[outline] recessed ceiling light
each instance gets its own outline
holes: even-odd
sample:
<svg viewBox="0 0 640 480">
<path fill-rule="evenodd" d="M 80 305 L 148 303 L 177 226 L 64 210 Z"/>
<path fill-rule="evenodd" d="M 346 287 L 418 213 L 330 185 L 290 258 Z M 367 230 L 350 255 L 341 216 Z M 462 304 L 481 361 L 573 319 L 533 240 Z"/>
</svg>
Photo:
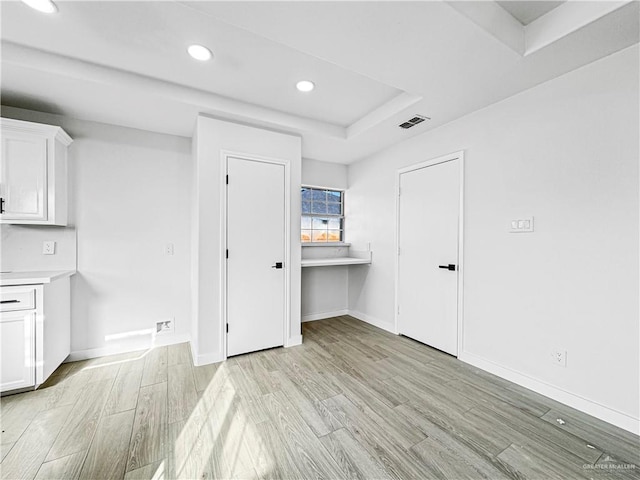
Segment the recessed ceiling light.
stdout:
<svg viewBox="0 0 640 480">
<path fill-rule="evenodd" d="M 197 60 L 202 61 L 206 61 L 211 59 L 213 55 L 211 51 L 207 48 L 201 45 L 194 44 L 188 47 L 188 52 L 190 56 Z"/>
<path fill-rule="evenodd" d="M 56 5 L 50 0 L 22 0 L 25 4 L 34 9 L 44 13 L 56 13 L 58 10 Z"/>
<path fill-rule="evenodd" d="M 306 80 L 302 80 L 298 82 L 297 81 L 296 87 L 299 91 L 304 92 L 308 92 L 312 91 L 315 87 L 315 85 L 313 82 Z"/>
</svg>

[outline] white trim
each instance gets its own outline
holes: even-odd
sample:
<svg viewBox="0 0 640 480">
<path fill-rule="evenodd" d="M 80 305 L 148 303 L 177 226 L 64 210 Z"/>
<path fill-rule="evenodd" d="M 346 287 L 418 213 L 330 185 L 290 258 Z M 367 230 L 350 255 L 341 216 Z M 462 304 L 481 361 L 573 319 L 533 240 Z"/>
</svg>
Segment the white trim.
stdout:
<svg viewBox="0 0 640 480">
<path fill-rule="evenodd" d="M 422 96 L 402 91 L 401 93 L 354 122 L 346 128 L 346 138 L 350 139 L 374 127 L 411 107 L 423 99 Z"/>
<path fill-rule="evenodd" d="M 640 434 L 640 419 L 633 417 L 557 387 L 549 384 L 523 373 L 501 365 L 468 352 L 463 352 L 458 358 L 462 361 L 552 399 L 600 419 L 637 435 Z"/>
<path fill-rule="evenodd" d="M 522 28 L 524 36 L 524 57 L 529 55 L 560 40 L 565 37 L 630 3 L 630 0 L 615 1 L 611 0 L 604 2 L 567 2 L 548 12 Z"/>
<path fill-rule="evenodd" d="M 285 243 L 284 248 L 285 260 L 285 280 L 284 284 L 285 292 L 284 306 L 285 310 L 285 316 L 283 338 L 284 346 L 292 346 L 302 344 L 302 335 L 291 337 L 291 303 L 292 283 L 291 279 L 292 265 L 292 255 L 291 234 L 292 230 L 291 217 L 291 162 L 279 160 L 278 162 L 284 166 L 285 172 L 285 204 L 284 208 L 285 220 Z"/>
<path fill-rule="evenodd" d="M 228 173 L 228 161 L 230 157 L 252 161 L 280 165 L 284 166 L 285 184 L 284 198 L 285 203 L 284 210 L 285 219 L 284 270 L 284 315 L 283 346 L 291 346 L 302 343 L 302 336 L 290 337 L 291 315 L 291 203 L 291 161 L 236 151 L 220 150 L 221 159 L 220 192 L 221 197 L 220 250 L 221 271 L 220 286 L 220 317 L 222 321 L 220 327 L 220 350 L 223 360 L 227 360 L 227 338 L 226 325 L 228 321 L 227 302 L 227 265 L 226 252 L 228 248 L 227 241 L 227 190 L 226 177 Z"/>
<path fill-rule="evenodd" d="M 302 323 L 306 322 L 322 320 L 347 315 L 386 331 L 395 334 L 393 330 L 393 323 L 376 318 L 362 312 L 347 309 L 328 312 L 306 315 L 302 317 Z"/>
<path fill-rule="evenodd" d="M 300 322 L 307 322 L 325 319 L 331 318 L 339 316 L 348 315 L 350 311 L 347 309 L 340 310 L 327 312 L 325 312 L 303 315 Z"/>
<path fill-rule="evenodd" d="M 346 192 L 346 188 L 332 187 L 325 186 L 319 185 L 302 184 L 300 188 L 306 188 L 319 189 L 337 191 L 344 193 Z"/>
<path fill-rule="evenodd" d="M 194 350 L 192 347 L 192 358 L 194 366 L 200 366 L 210 364 L 219 363 L 225 360 L 217 353 L 211 354 L 206 354 L 196 355 Z"/>
<path fill-rule="evenodd" d="M 449 6 L 472 21 L 505 45 L 520 55 L 525 57 L 547 46 L 551 45 L 565 37 L 630 3 L 630 0 L 610 0 L 605 2 L 567 2 L 548 12 L 527 25 L 523 26 L 511 15 L 494 2 L 485 2 L 481 1 L 473 2 L 445 2 Z"/>
<path fill-rule="evenodd" d="M 458 285 L 457 297 L 458 303 L 457 307 L 458 325 L 458 343 L 457 348 L 458 356 L 464 352 L 464 237 L 464 193 L 465 189 L 464 176 L 465 167 L 464 156 L 464 151 L 455 152 L 459 155 L 459 186 L 460 190 L 459 205 L 458 240 Z"/>
<path fill-rule="evenodd" d="M 382 329 L 391 333 L 397 334 L 394 324 L 391 322 L 382 320 L 364 313 L 358 311 L 352 310 L 348 310 L 347 314 L 357 319 L 374 326 Z"/>
<path fill-rule="evenodd" d="M 142 342 L 137 342 L 133 344 L 120 345 L 82 350 L 72 351 L 63 363 L 71 362 L 101 357 L 118 354 L 127 353 L 148 349 L 161 346 L 173 345 L 190 341 L 190 334 L 176 334 L 174 335 L 165 335 L 155 336 Z"/>
<path fill-rule="evenodd" d="M 396 203 L 395 236 L 395 269 L 394 273 L 395 288 L 394 311 L 393 333 L 399 334 L 398 323 L 399 295 L 399 258 L 400 204 L 400 180 L 402 174 L 451 161 L 459 160 L 459 187 L 460 191 L 458 223 L 458 250 L 457 283 L 457 356 L 461 355 L 463 351 L 464 325 L 464 305 L 463 301 L 464 295 L 464 150 L 453 153 L 408 166 L 397 170 L 396 179 Z"/>
<path fill-rule="evenodd" d="M 521 56 L 525 49 L 525 29 L 519 21 L 515 19 L 512 15 L 495 2 L 486 2 L 482 1 L 472 2 L 460 2 L 455 1 L 446 3 L 446 4 L 467 18 L 505 45 Z"/>
<path fill-rule="evenodd" d="M 73 141 L 73 140 L 61 127 L 52 125 L 34 122 L 5 118 L 4 117 L 0 119 L 0 124 L 4 130 L 4 128 L 11 128 L 12 130 L 33 135 L 38 135 L 41 137 L 48 139 L 53 139 L 62 143 L 65 147 L 70 145 Z"/>
<path fill-rule="evenodd" d="M 228 249 L 227 240 L 227 186 L 226 179 L 228 172 L 228 154 L 221 149 L 220 154 L 221 159 L 220 164 L 221 171 L 220 176 L 219 190 L 220 194 L 220 224 L 219 228 L 220 240 L 219 242 L 220 248 L 219 256 L 220 260 L 220 276 L 219 280 L 220 290 L 219 306 L 221 322 L 219 326 L 220 330 L 218 351 L 222 357 L 215 356 L 222 361 L 227 360 L 227 333 L 226 328 L 227 320 L 227 263 L 226 250 Z M 212 354 L 204 354 L 209 356 Z"/>
<path fill-rule="evenodd" d="M 296 336 L 286 338 L 284 347 L 286 348 L 301 345 L 303 342 L 303 336 L 301 335 L 294 335 Z"/>
<path fill-rule="evenodd" d="M 401 174 L 421 169 L 442 163 L 455 160 L 460 159 L 464 157 L 464 151 L 459 151 L 428 160 L 402 168 L 397 170 L 398 176 Z"/>
</svg>

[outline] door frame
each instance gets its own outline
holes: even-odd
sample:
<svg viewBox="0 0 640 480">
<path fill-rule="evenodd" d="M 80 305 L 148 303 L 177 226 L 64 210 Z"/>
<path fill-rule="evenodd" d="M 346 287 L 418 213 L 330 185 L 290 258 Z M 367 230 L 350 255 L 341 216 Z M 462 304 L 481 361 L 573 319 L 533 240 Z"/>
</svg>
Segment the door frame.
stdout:
<svg viewBox="0 0 640 480">
<path fill-rule="evenodd" d="M 291 207 L 290 162 L 285 160 L 241 152 L 221 150 L 220 197 L 221 212 L 220 219 L 220 248 L 219 257 L 221 266 L 220 273 L 220 332 L 220 350 L 222 354 L 222 360 L 227 360 L 227 338 L 226 325 L 228 321 L 227 296 L 228 287 L 227 280 L 228 265 L 226 256 L 227 244 L 227 228 L 228 210 L 226 177 L 228 173 L 228 161 L 230 157 L 257 162 L 281 165 L 284 167 L 284 187 L 285 205 L 284 212 L 285 218 L 284 267 L 284 299 L 283 346 L 287 346 L 289 335 L 291 319 Z"/>
<path fill-rule="evenodd" d="M 396 194 L 395 269 L 394 334 L 399 334 L 398 322 L 399 318 L 399 265 L 400 243 L 400 206 L 401 196 L 400 187 L 401 175 L 407 173 L 450 161 L 459 160 L 459 191 L 458 238 L 457 294 L 457 358 L 462 355 L 463 349 L 464 313 L 463 309 L 464 285 L 464 230 L 464 150 L 442 156 L 417 163 L 397 170 L 396 177 Z"/>
</svg>

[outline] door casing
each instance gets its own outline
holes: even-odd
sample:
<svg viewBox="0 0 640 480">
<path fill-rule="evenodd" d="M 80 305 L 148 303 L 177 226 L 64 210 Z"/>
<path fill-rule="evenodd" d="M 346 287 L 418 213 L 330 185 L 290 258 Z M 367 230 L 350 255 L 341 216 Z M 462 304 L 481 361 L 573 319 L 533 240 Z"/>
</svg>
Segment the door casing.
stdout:
<svg viewBox="0 0 640 480">
<path fill-rule="evenodd" d="M 220 273 L 220 319 L 220 350 L 223 354 L 223 360 L 227 360 L 227 336 L 226 327 L 228 320 L 227 297 L 227 263 L 226 252 L 229 247 L 227 243 L 227 201 L 226 178 L 228 170 L 228 159 L 232 157 L 247 160 L 275 164 L 284 166 L 285 184 L 285 216 L 284 275 L 284 317 L 284 329 L 283 334 L 284 346 L 288 346 L 291 318 L 291 184 L 290 163 L 284 160 L 252 154 L 225 150 L 221 151 L 220 198 L 221 211 L 220 220 L 220 250 L 219 255 L 221 268 Z"/>
<path fill-rule="evenodd" d="M 463 340 L 464 314 L 463 310 L 464 260 L 463 252 L 464 242 L 464 151 L 459 151 L 449 154 L 428 160 L 399 169 L 396 173 L 396 209 L 395 242 L 395 298 L 394 321 L 394 333 L 399 334 L 398 322 L 399 300 L 399 259 L 400 237 L 400 204 L 401 198 L 400 185 L 401 175 L 413 171 L 446 162 L 457 160 L 459 163 L 459 170 L 460 174 L 459 181 L 459 212 L 458 235 L 458 263 L 457 267 L 458 271 L 457 284 L 457 357 L 461 356 L 463 352 Z"/>
</svg>

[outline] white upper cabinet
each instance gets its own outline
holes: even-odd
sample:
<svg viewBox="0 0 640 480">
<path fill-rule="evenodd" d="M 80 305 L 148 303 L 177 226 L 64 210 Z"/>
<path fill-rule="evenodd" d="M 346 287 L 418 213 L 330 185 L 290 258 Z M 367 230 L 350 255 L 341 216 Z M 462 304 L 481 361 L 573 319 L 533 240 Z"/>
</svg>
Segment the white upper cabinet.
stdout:
<svg viewBox="0 0 640 480">
<path fill-rule="evenodd" d="M 55 225 L 67 225 L 67 147 L 73 141 L 60 127 L 2 118 L 1 123 L 0 192 L 0 223 Z"/>
</svg>

